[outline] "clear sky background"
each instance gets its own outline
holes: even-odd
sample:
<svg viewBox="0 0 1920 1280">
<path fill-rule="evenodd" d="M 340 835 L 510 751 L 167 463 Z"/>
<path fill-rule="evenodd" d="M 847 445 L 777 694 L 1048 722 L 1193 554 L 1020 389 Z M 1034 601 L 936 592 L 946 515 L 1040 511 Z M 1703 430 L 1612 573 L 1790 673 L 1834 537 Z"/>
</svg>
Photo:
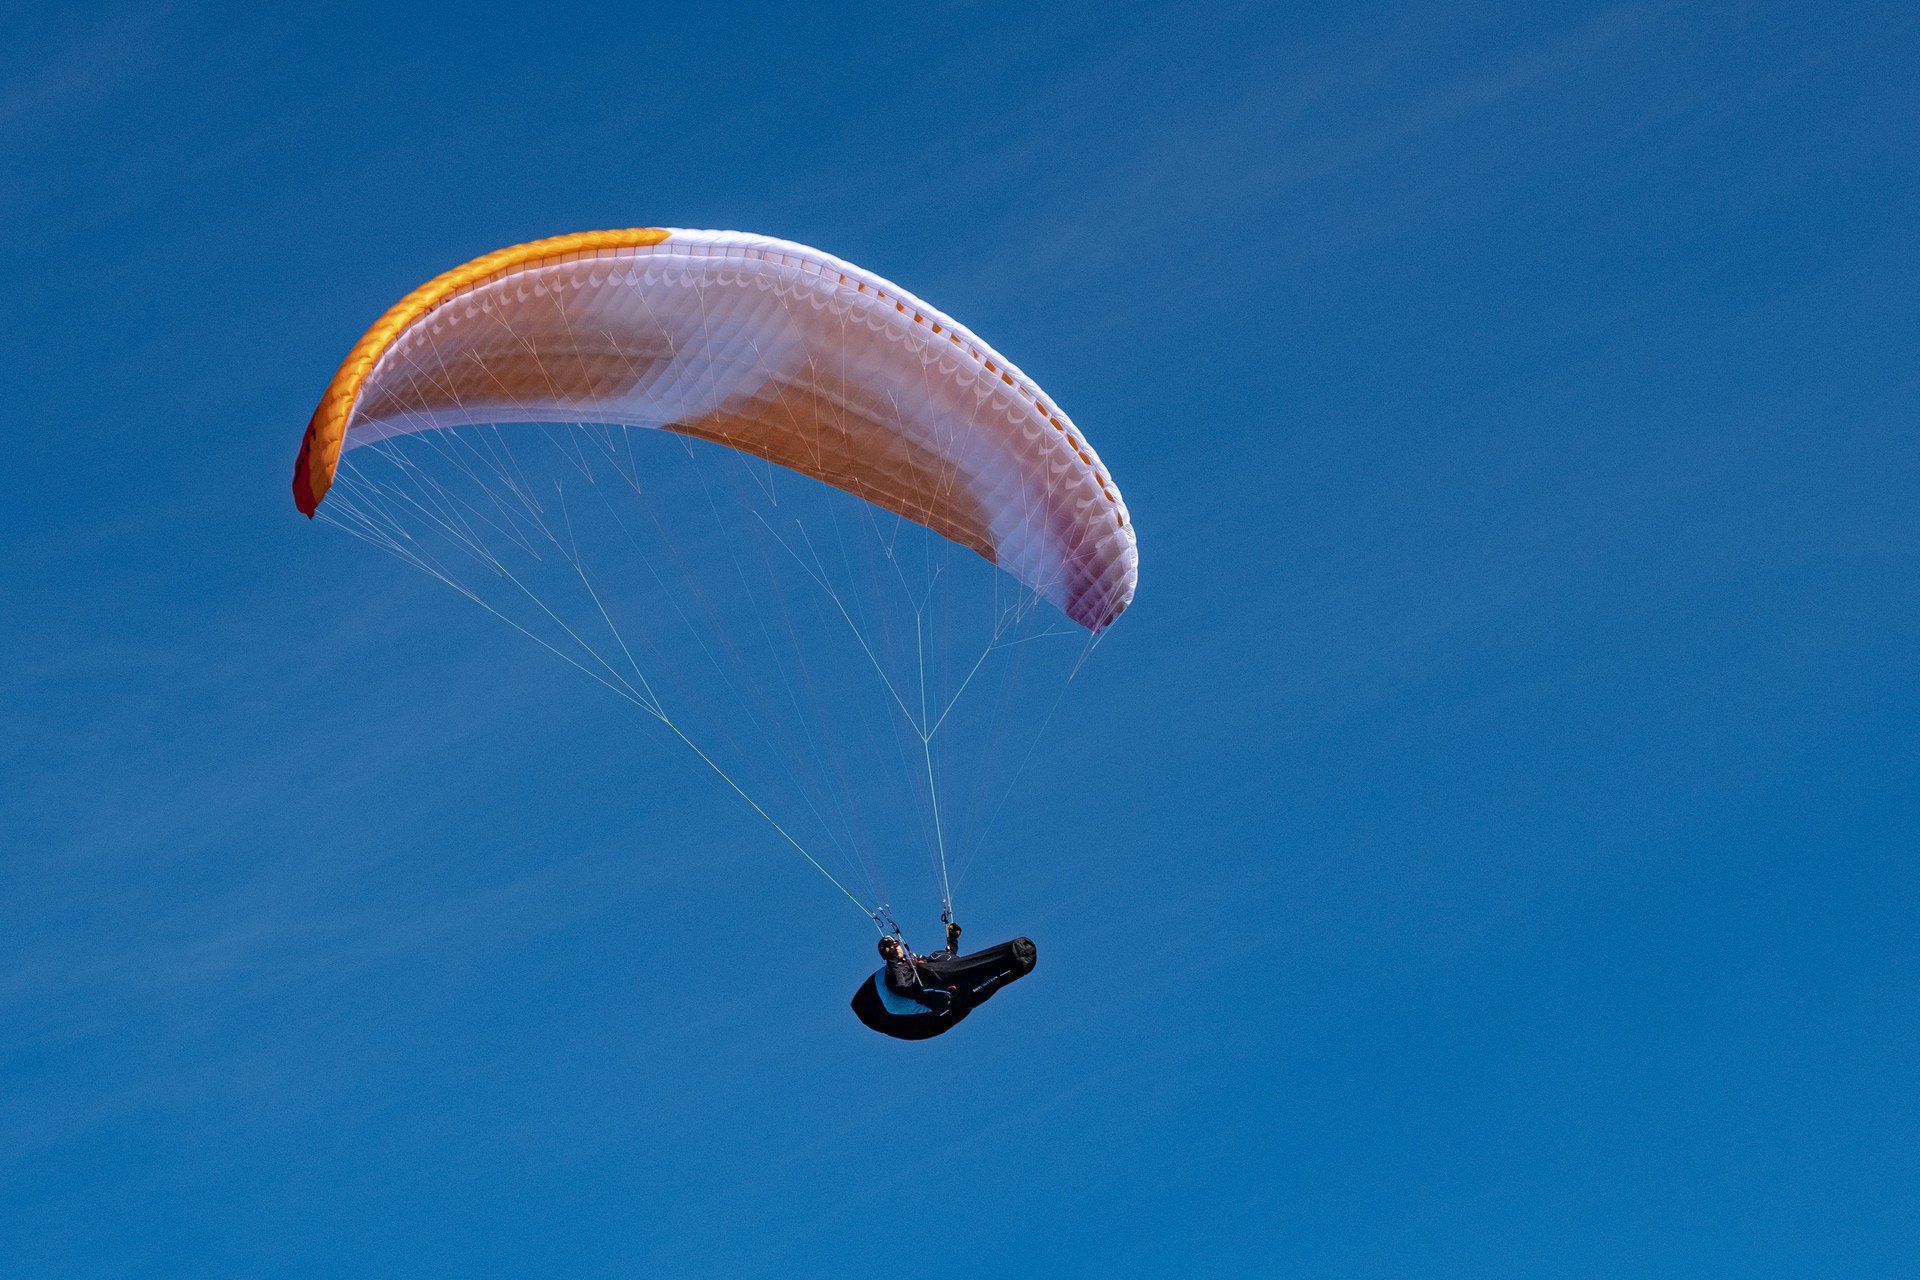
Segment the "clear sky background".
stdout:
<svg viewBox="0 0 1920 1280">
<path fill-rule="evenodd" d="M 1919 601 L 1919 25 L 1910 4 L 636 6 L 510 10 L 324 6 L 300 18 L 183 5 L 29 6 L 0 18 L 0 328 L 8 337 L 0 548 L 0 1273 L 23 1276 L 1565 1276 L 1907 1277 L 1920 1272 Z M 871 961 L 871 932 L 684 757 L 598 689 L 419 576 L 293 511 L 286 482 L 301 428 L 346 346 L 401 291 L 485 249 L 559 231 L 639 224 L 753 229 L 821 246 L 892 277 L 970 323 L 1050 389 L 1099 445 L 1141 529 L 1142 594 L 1077 684 L 1045 748 L 1072 762 L 1015 795 L 1004 846 L 969 879 L 969 937 L 1034 935 L 1041 969 L 945 1040 L 903 1046 L 861 1030 L 844 1001 Z"/>
</svg>

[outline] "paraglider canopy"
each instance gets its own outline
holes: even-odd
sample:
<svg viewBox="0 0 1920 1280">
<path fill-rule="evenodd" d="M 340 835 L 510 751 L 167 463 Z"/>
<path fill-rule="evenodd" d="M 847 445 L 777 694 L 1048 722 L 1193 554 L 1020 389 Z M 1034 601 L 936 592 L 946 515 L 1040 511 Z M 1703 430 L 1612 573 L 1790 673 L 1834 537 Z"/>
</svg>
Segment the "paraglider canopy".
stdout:
<svg viewBox="0 0 1920 1280">
<path fill-rule="evenodd" d="M 1033 748 L 1091 647 L 1135 597 L 1136 532 L 1116 484 L 1082 432 L 1033 380 L 963 325 L 892 282 L 816 248 L 743 232 L 634 228 L 557 236 L 491 252 L 413 289 L 358 339 L 328 386 L 302 440 L 292 485 L 296 506 L 416 566 L 661 724 L 884 932 L 893 920 L 885 864 L 917 845 L 949 919 L 955 882 L 1019 778 L 1060 776 Z"/>
<path fill-rule="evenodd" d="M 1134 534 L 1117 488 L 1082 434 L 1039 387 L 969 330 L 899 287 L 838 258 L 792 242 L 741 233 L 639 228 L 558 236 L 492 252 L 419 287 L 395 305 L 358 341 L 332 380 L 303 438 L 292 484 L 297 506 L 311 516 L 333 483 L 343 449 L 404 434 L 479 423 L 572 422 L 659 428 L 711 440 L 814 477 L 914 521 L 997 562 L 1090 630 L 1108 626 L 1132 600 L 1137 572 Z"/>
</svg>

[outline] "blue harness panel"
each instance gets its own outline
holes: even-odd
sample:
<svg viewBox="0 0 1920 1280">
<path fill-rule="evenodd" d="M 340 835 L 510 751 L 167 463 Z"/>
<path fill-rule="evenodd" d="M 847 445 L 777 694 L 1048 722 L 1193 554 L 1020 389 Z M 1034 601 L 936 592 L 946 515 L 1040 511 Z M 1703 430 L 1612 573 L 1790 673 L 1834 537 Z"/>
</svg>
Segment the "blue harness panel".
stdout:
<svg viewBox="0 0 1920 1280">
<path fill-rule="evenodd" d="M 885 970 L 881 969 L 873 977 L 872 982 L 882 1006 L 887 1012 L 898 1016 L 931 1015 L 932 1011 L 920 1003 L 898 994 L 889 987 L 885 979 Z"/>
</svg>

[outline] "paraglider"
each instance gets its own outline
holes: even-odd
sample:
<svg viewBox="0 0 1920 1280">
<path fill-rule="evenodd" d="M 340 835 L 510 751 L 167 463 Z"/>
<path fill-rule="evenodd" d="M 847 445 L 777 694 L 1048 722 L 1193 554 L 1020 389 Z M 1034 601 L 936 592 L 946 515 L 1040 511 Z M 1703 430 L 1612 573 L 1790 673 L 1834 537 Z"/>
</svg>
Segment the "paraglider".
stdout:
<svg viewBox="0 0 1920 1280">
<path fill-rule="evenodd" d="M 884 966 L 860 985 L 850 1005 L 861 1022 L 879 1033 L 903 1040 L 930 1039 L 949 1030 L 1004 987 L 1033 970 L 1037 953 L 1032 941 L 1024 937 L 966 956 L 956 956 L 958 929 L 950 926 L 948 948 L 929 957 L 915 957 L 897 935 L 884 935 L 878 944 Z"/>
<path fill-rule="evenodd" d="M 302 440 L 293 479 L 295 504 L 424 570 L 661 724 L 886 935 L 893 927 L 884 867 L 903 834 L 924 853 L 945 919 L 951 920 L 954 868 L 984 843 L 1008 791 L 1024 775 L 1058 776 L 1071 761 L 1034 762 L 1033 747 L 1072 675 L 1135 596 L 1137 536 L 1116 484 L 1081 431 L 1037 384 L 972 332 L 896 284 L 814 248 L 747 233 L 639 228 L 559 236 L 495 251 L 427 282 L 394 305 L 354 346 L 326 390 Z M 866 1023 L 928 1016 L 944 1031 L 1034 964 L 1025 938 L 962 958 L 949 949 L 909 966 L 941 1011 L 871 979 L 854 1005 Z"/>
</svg>

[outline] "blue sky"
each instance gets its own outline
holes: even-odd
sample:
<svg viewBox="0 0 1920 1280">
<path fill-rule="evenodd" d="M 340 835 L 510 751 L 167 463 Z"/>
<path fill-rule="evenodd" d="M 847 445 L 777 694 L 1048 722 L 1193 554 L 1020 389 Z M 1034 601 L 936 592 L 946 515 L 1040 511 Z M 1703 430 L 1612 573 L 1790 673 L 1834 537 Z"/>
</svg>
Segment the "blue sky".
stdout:
<svg viewBox="0 0 1920 1280">
<path fill-rule="evenodd" d="M 0 470 L 0 1272 L 60 1276 L 892 1275 L 1911 1276 L 1920 1265 L 1917 661 L 1916 18 L 1907 5 L 923 6 L 498 10 L 336 6 L 300 19 L 171 5 L 11 10 L 0 27 L 0 289 L 10 336 L 8 461 Z M 969 927 L 1037 938 L 1042 968 L 949 1038 L 913 1047 L 866 1034 L 844 1010 L 872 934 L 603 691 L 474 621 L 459 600 L 291 511 L 285 479 L 306 416 L 346 346 L 399 292 L 487 248 L 560 231 L 639 224 L 749 228 L 822 246 L 902 282 L 975 327 L 1049 388 L 1101 448 L 1141 529 L 1142 590 L 1049 733 L 1079 782 L 1037 776 L 1001 820 L 1020 838 L 971 874 Z"/>
</svg>

